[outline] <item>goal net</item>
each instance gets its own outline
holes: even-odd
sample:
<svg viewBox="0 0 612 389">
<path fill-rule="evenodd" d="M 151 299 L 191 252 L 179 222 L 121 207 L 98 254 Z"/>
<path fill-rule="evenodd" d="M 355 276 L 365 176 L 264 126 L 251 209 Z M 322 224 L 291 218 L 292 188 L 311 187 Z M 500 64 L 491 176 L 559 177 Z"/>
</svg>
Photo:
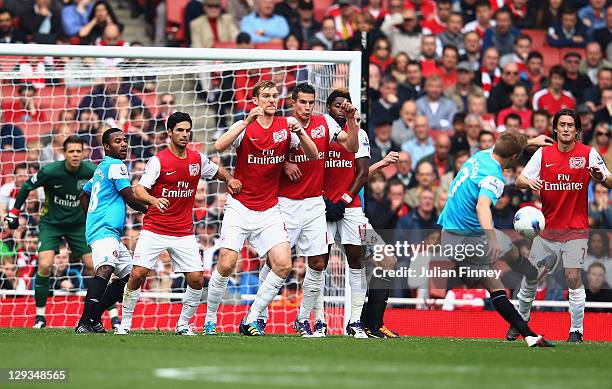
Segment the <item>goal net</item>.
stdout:
<svg viewBox="0 0 612 389">
<path fill-rule="evenodd" d="M 360 100 L 360 53 L 217 49 L 205 50 L 193 49 L 24 45 L 3 45 L 0 49 L 0 94 L 2 134 L 0 181 L 0 217 L 4 217 L 11 208 L 17 191 L 26 178 L 48 163 L 63 159 L 62 144 L 68 135 L 76 134 L 85 141 L 87 158 L 97 163 L 102 159 L 101 135 L 106 128 L 119 127 L 125 131 L 130 145 L 127 163 L 133 182 L 138 180 L 147 159 L 166 147 L 165 118 L 174 111 L 188 112 L 194 121 L 191 147 L 205 153 L 232 172 L 236 156 L 231 152 L 218 155 L 212 145 L 219 135 L 252 108 L 252 88 L 259 80 L 268 79 L 276 83 L 280 92 L 279 114 L 291 115 L 290 92 L 297 83 L 308 82 L 316 87 L 316 114 L 325 113 L 325 100 L 333 89 L 339 87 L 349 88 L 356 102 Z M 4 225 L 2 231 L 2 275 L 0 281 L 0 327 L 23 327 L 33 325 L 35 310 L 33 286 L 36 275 L 40 212 L 45 200 L 44 190 L 34 190 L 27 199 L 18 229 L 11 231 Z M 181 309 L 181 296 L 187 285 L 182 275 L 173 271 L 167 253 L 163 253 L 149 275 L 134 317 L 134 329 L 168 329 L 174 326 Z M 51 293 L 46 306 L 47 325 L 53 327 L 73 327 L 78 322 L 89 277 L 78 258 L 72 258 L 69 247 L 63 244 L 55 258 L 51 276 Z M 198 187 L 194 217 L 197 237 L 204 262 L 206 284 L 216 263 L 219 245 L 218 237 L 226 198 L 226 187 L 219 181 L 202 181 Z M 247 243 L 242 251 L 236 270 L 231 278 L 220 314 L 220 331 L 235 331 L 257 292 L 259 268 L 263 262 Z M 270 309 L 269 332 L 289 333 L 301 301 L 302 282 L 306 268 L 305 259 L 294 255 L 292 272 Z M 333 253 L 329 267 L 324 297 L 326 317 L 332 333 L 342 333 L 344 324 L 345 280 L 344 257 Z M 123 241 L 133 252 L 142 222 L 142 215 L 128 211 Z M 205 298 L 196 315 L 196 326 L 202 327 L 206 308 Z"/>
</svg>

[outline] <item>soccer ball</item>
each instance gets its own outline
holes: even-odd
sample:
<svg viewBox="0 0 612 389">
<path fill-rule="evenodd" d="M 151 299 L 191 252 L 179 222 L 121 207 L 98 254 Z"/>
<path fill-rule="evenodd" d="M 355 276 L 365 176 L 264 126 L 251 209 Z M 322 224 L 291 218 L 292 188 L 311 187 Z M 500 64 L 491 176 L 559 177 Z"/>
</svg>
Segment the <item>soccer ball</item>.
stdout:
<svg viewBox="0 0 612 389">
<path fill-rule="evenodd" d="M 545 218 L 542 212 L 536 208 L 529 205 L 518 210 L 514 216 L 513 225 L 515 230 L 524 237 L 531 239 L 538 235 L 545 227 Z"/>
</svg>

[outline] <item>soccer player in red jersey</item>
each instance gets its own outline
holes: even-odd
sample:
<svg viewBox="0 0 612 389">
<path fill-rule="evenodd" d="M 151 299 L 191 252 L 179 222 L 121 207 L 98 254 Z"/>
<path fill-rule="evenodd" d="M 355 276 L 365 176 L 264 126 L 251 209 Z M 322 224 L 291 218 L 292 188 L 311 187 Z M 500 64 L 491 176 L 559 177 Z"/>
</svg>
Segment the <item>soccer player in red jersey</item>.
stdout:
<svg viewBox="0 0 612 389">
<path fill-rule="evenodd" d="M 141 287 L 161 252 L 167 250 L 175 272 L 184 273 L 187 284 L 187 288 L 182 300 L 183 307 L 175 329 L 175 334 L 191 336 L 195 335 L 189 323 L 200 303 L 203 285 L 203 264 L 194 232 L 192 211 L 198 184 L 201 178 L 218 179 L 226 182 L 230 194 L 239 194 L 242 186 L 240 181 L 234 178 L 223 168 L 218 166 L 201 153 L 187 148 L 191 133 L 192 121 L 188 113 L 176 112 L 167 118 L 167 131 L 171 142 L 168 148 L 162 151 L 148 161 L 144 173 L 135 189 L 135 197 L 149 206 L 143 221 L 143 226 L 134 253 L 134 265 L 124 292 L 123 303 L 122 322 L 116 333 L 120 335 L 129 334 L 134 310 L 139 298 Z"/>
<path fill-rule="evenodd" d="M 288 236 L 278 204 L 278 184 L 287 157 L 291 148 L 302 147 L 307 159 L 317 159 L 319 155 L 316 145 L 294 118 L 275 116 L 279 93 L 274 82 L 265 80 L 257 83 L 253 89 L 253 101 L 256 107 L 251 110 L 245 120 L 236 123 L 216 141 L 215 147 L 220 153 L 233 145 L 236 149 L 237 158 L 235 175 L 244 185 L 240 193 L 234 196 L 228 196 L 221 232 L 221 246 L 217 268 L 213 271 L 209 284 L 207 310 L 205 322 L 205 334 L 212 335 L 216 334 L 217 311 L 226 289 L 229 276 L 233 273 L 241 249 L 245 240 L 249 240 L 260 256 L 267 256 L 271 265 L 271 270 L 259 288 L 257 295 L 247 315 L 240 325 L 240 333 L 249 336 L 261 336 L 265 334 L 257 321 L 262 311 L 266 309 L 278 293 L 291 269 L 291 254 Z"/>
<path fill-rule="evenodd" d="M 569 298 L 571 325 L 568 342 L 580 343 L 583 338 L 583 320 L 586 295 L 581 280 L 581 271 L 588 245 L 588 187 L 591 179 L 600 182 L 608 188 L 612 188 L 612 177 L 603 160 L 596 150 L 580 142 L 581 123 L 579 115 L 574 110 L 564 109 L 555 114 L 553 121 L 553 136 L 556 140 L 556 144 L 538 149 L 523 170 L 516 183 L 519 188 L 540 191 L 542 207 L 546 222 L 545 230 L 533 240 L 529 260 L 538 268 L 539 278 L 530 280 L 523 278 L 519 294 L 519 311 L 525 321 L 530 319 L 530 309 L 535 296 L 538 280 L 555 268 L 559 261 L 562 261 L 569 290 Z M 507 340 L 515 340 L 518 336 L 515 329 L 511 327 L 507 335 Z"/>
<path fill-rule="evenodd" d="M 295 330 L 306 337 L 313 335 L 308 319 L 323 280 L 323 272 L 312 268 L 323 268 L 328 251 L 327 240 L 327 227 L 325 215 L 325 204 L 322 196 L 325 165 L 325 157 L 333 141 L 349 152 L 357 152 L 358 144 L 357 134 L 359 129 L 355 121 L 349 121 L 349 132 L 343 131 L 334 119 L 327 115 L 313 115 L 315 100 L 315 89 L 311 84 L 303 83 L 296 86 L 292 91 L 293 115 L 316 145 L 319 153 L 318 159 L 308 160 L 301 149 L 290 149 L 288 160 L 285 164 L 285 172 L 281 174 L 279 186 L 279 205 L 287 230 L 291 246 L 296 246 L 297 254 L 308 258 L 308 265 L 304 281 L 304 298 L 294 325 Z M 340 108 L 353 118 L 356 110 L 349 101 L 345 101 Z M 271 267 L 265 263 L 260 272 L 260 284 L 264 281 Z M 268 315 L 265 309 L 259 319 L 260 327 L 264 327 Z"/>
</svg>

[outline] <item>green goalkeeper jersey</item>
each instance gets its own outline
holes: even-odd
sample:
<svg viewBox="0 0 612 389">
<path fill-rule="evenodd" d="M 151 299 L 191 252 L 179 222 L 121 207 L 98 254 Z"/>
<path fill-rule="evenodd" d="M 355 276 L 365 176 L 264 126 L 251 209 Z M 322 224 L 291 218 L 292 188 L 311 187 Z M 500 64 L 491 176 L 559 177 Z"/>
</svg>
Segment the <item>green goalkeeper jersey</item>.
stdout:
<svg viewBox="0 0 612 389">
<path fill-rule="evenodd" d="M 96 165 L 88 161 L 82 161 L 78 170 L 70 173 L 66 168 L 65 161 L 56 161 L 45 166 L 27 180 L 21 188 L 16 198 L 14 207 L 20 209 L 33 189 L 43 186 L 45 193 L 45 201 L 41 213 L 40 221 L 52 225 L 70 227 L 84 225 L 86 219 L 81 206 L 79 197 L 87 181 L 93 176 Z"/>
</svg>

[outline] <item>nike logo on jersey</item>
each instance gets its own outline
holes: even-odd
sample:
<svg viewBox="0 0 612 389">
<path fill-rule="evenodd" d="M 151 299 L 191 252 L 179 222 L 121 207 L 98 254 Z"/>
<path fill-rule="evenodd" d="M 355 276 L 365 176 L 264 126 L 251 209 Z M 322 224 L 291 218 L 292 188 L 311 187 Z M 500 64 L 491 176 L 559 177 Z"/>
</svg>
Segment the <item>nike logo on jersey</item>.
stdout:
<svg viewBox="0 0 612 389">
<path fill-rule="evenodd" d="M 549 163 L 551 164 L 547 163 L 544 165 L 547 167 L 553 166 L 555 164 L 553 163 Z"/>
<path fill-rule="evenodd" d="M 54 185 L 54 189 L 57 189 L 62 187 L 64 185 Z"/>
<path fill-rule="evenodd" d="M 167 175 L 171 175 L 177 172 L 175 171 L 172 171 L 164 173 Z"/>
<path fill-rule="evenodd" d="M 258 139 L 250 137 L 248 138 L 252 141 L 257 141 Z"/>
</svg>

